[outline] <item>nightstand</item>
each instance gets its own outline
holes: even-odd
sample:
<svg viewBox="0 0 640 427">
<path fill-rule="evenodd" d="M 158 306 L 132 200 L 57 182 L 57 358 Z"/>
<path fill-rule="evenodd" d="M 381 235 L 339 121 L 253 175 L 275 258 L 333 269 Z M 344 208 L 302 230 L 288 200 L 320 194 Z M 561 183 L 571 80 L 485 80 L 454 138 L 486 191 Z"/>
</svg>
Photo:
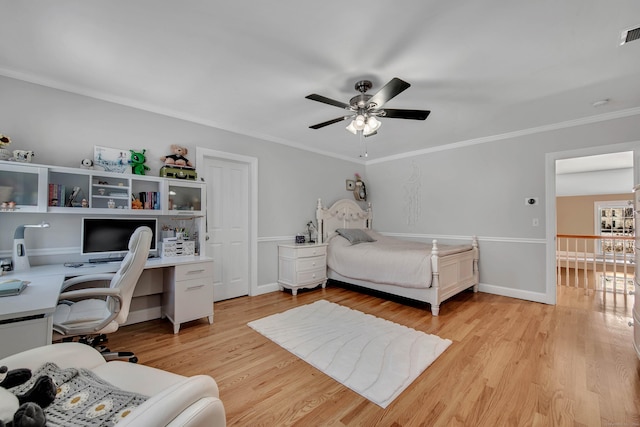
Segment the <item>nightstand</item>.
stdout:
<svg viewBox="0 0 640 427">
<path fill-rule="evenodd" d="M 278 282 L 280 290 L 287 288 L 292 290 L 292 295 L 297 295 L 298 288 L 311 288 L 321 285 L 324 289 L 327 280 L 326 269 L 326 244 L 278 244 L 279 264 L 279 277 Z"/>
</svg>

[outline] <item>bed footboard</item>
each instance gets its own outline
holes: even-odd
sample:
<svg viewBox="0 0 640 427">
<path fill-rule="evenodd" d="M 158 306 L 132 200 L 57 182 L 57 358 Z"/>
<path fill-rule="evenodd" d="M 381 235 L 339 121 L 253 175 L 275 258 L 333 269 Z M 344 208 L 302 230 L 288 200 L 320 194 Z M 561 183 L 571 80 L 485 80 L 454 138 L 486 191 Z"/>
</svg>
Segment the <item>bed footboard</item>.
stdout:
<svg viewBox="0 0 640 427">
<path fill-rule="evenodd" d="M 479 255 L 477 238 L 474 236 L 472 240 L 472 250 L 458 253 L 441 257 L 438 250 L 437 240 L 433 240 L 431 260 L 432 268 L 432 283 L 431 287 L 433 294 L 430 298 L 431 309 L 433 316 L 438 316 L 441 302 L 473 286 L 474 293 L 478 291 L 479 279 L 478 263 Z"/>
</svg>

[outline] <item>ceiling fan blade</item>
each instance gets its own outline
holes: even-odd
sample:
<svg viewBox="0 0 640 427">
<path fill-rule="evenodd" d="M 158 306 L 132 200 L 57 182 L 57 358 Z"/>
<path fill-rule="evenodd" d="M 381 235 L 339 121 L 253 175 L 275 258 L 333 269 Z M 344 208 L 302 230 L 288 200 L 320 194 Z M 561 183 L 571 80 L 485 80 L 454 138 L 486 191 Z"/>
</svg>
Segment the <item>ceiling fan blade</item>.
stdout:
<svg viewBox="0 0 640 427">
<path fill-rule="evenodd" d="M 315 125 L 309 126 L 309 128 L 314 129 L 319 129 L 326 126 L 345 120 L 351 117 L 352 116 L 345 116 L 337 118 L 324 122 Z"/>
<path fill-rule="evenodd" d="M 346 109 L 350 109 L 350 105 L 345 103 L 328 98 L 321 95 L 315 94 L 311 94 L 307 96 L 304 98 L 320 102 L 338 107 Z"/>
<path fill-rule="evenodd" d="M 405 119 L 420 120 L 425 120 L 429 116 L 430 112 L 429 110 L 421 110 L 399 109 L 384 109 L 385 114 L 380 117 L 395 118 Z"/>
<path fill-rule="evenodd" d="M 410 87 L 410 84 L 398 78 L 394 78 L 390 81 L 375 94 L 368 102 L 376 104 L 376 108 L 380 108 L 384 104 L 405 90 Z"/>
</svg>

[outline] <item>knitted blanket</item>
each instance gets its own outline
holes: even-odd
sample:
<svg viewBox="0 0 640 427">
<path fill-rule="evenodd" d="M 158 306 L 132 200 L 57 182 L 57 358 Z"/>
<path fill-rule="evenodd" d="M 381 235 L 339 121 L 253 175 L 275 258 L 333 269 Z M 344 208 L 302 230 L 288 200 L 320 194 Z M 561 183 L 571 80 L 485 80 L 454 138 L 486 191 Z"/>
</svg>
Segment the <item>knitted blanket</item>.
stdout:
<svg viewBox="0 0 640 427">
<path fill-rule="evenodd" d="M 39 377 L 45 375 L 51 377 L 57 388 L 56 397 L 52 404 L 44 410 L 47 420 L 47 426 L 57 427 L 80 426 L 112 426 L 125 417 L 134 409 L 145 401 L 147 397 L 142 395 L 121 390 L 102 379 L 88 369 L 78 369 L 74 368 L 62 369 L 53 363 L 48 362 L 33 372 L 30 380 L 19 386 L 14 387 L 10 391 L 17 395 L 21 394 L 30 389 Z"/>
</svg>

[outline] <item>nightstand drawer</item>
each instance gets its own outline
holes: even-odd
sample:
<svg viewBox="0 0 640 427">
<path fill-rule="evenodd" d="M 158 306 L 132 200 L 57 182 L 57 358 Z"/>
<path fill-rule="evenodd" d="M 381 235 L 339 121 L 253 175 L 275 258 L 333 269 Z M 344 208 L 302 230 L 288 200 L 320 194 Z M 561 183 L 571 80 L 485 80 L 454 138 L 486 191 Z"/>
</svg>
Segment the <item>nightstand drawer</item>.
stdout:
<svg viewBox="0 0 640 427">
<path fill-rule="evenodd" d="M 178 281 L 196 279 L 209 278 L 213 277 L 213 262 L 202 262 L 200 263 L 189 264 L 183 265 L 179 265 L 175 267 L 175 280 Z"/>
<path fill-rule="evenodd" d="M 312 282 L 316 282 L 321 281 L 326 279 L 326 267 L 323 265 L 322 267 L 313 270 L 300 272 L 297 275 L 297 283 L 302 284 Z"/>
<path fill-rule="evenodd" d="M 297 271 L 301 272 L 321 268 L 325 269 L 326 263 L 326 256 L 315 256 L 317 257 L 303 258 L 297 260 Z"/>
<path fill-rule="evenodd" d="M 322 256 L 326 255 L 326 245 L 321 246 L 301 247 L 297 249 L 297 258 L 305 258 L 309 257 Z"/>
</svg>

